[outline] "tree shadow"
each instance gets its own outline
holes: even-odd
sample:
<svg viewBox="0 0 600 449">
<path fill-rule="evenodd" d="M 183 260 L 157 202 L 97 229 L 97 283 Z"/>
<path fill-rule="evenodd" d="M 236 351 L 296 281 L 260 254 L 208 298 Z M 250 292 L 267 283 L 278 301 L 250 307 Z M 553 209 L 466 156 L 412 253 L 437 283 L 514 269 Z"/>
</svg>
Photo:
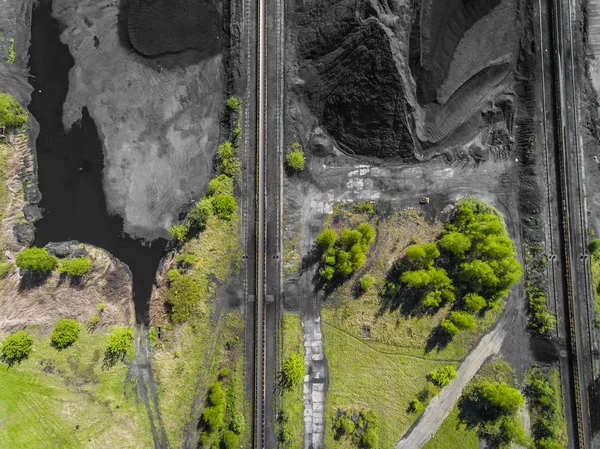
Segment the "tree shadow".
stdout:
<svg viewBox="0 0 600 449">
<path fill-rule="evenodd" d="M 41 272 L 30 270 L 25 270 L 20 280 L 18 288 L 19 292 L 25 291 L 38 288 L 42 286 L 46 283 L 49 278 L 51 274 L 50 272 Z"/>
<path fill-rule="evenodd" d="M 447 347 L 452 340 L 452 336 L 451 336 L 440 326 L 435 327 L 430 334 L 426 343 L 425 351 L 426 355 L 435 349 L 439 352 Z"/>
<path fill-rule="evenodd" d="M 302 274 L 309 270 L 315 265 L 321 261 L 321 257 L 323 253 L 322 249 L 318 245 L 317 243 L 314 243 L 312 247 L 308 253 L 302 258 L 300 266 L 300 273 Z"/>
</svg>

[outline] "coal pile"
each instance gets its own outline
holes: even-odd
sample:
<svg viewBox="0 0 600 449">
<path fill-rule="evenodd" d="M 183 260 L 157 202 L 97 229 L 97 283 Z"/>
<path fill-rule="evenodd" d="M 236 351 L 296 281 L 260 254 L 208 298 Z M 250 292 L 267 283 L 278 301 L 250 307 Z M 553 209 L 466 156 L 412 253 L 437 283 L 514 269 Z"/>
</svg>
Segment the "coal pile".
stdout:
<svg viewBox="0 0 600 449">
<path fill-rule="evenodd" d="M 222 3 L 218 0 L 130 0 L 127 22 L 128 33 L 131 44 L 137 51 L 146 56 L 155 56 L 167 53 L 176 53 L 193 48 L 204 55 L 210 56 L 219 52 L 222 29 Z"/>
</svg>

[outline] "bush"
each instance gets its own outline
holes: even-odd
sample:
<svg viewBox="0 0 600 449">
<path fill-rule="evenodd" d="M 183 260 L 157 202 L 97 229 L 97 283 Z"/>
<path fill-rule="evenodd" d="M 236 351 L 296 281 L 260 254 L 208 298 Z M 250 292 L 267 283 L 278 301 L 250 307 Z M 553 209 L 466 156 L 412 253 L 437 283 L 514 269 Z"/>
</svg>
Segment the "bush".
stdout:
<svg viewBox="0 0 600 449">
<path fill-rule="evenodd" d="M 423 411 L 425 407 L 423 403 L 418 399 L 413 399 L 410 403 L 409 408 L 409 412 L 419 414 Z"/>
<path fill-rule="evenodd" d="M 242 104 L 242 100 L 239 98 L 235 96 L 230 96 L 226 101 L 226 109 L 230 112 L 235 112 L 239 113 L 241 110 Z"/>
<path fill-rule="evenodd" d="M 213 200 L 213 204 L 214 210 L 216 214 L 220 219 L 228 221 L 231 219 L 235 210 L 235 198 L 231 195 L 220 194 L 216 196 Z"/>
<path fill-rule="evenodd" d="M 12 268 L 12 264 L 8 262 L 0 262 L 0 279 L 2 279 L 9 273 Z"/>
<path fill-rule="evenodd" d="M 14 64 L 16 56 L 15 51 L 15 42 L 13 37 L 9 41 L 9 46 L 8 50 L 7 63 L 10 64 Z"/>
<path fill-rule="evenodd" d="M 280 379 L 281 386 L 286 390 L 290 390 L 300 384 L 305 375 L 305 367 L 303 358 L 301 354 L 297 352 L 293 352 L 284 363 Z"/>
<path fill-rule="evenodd" d="M 233 449 L 238 448 L 239 443 L 237 434 L 230 430 L 226 430 L 223 435 L 223 445 L 225 449 Z"/>
<path fill-rule="evenodd" d="M 466 312 L 460 311 L 455 311 L 450 313 L 450 320 L 455 326 L 461 330 L 474 331 L 476 328 L 475 318 L 471 315 Z"/>
<path fill-rule="evenodd" d="M 290 152 L 286 155 L 286 159 L 287 167 L 292 170 L 296 171 L 300 171 L 304 170 L 305 166 L 305 159 L 303 151 L 300 149 Z"/>
<path fill-rule="evenodd" d="M 225 195 L 232 195 L 234 187 L 233 186 L 233 178 L 223 174 L 221 174 L 215 178 L 210 181 L 208 185 L 208 194 L 212 196 Z"/>
<path fill-rule="evenodd" d="M 448 385 L 451 381 L 457 377 L 457 375 L 455 367 L 451 365 L 448 365 L 441 368 L 430 373 L 428 377 L 430 381 L 438 387 L 442 388 Z"/>
<path fill-rule="evenodd" d="M 2 343 L 1 349 L 0 349 L 3 361 L 11 364 L 19 362 L 28 357 L 31 352 L 33 345 L 33 340 L 31 336 L 24 331 L 20 330 L 7 336 Z"/>
<path fill-rule="evenodd" d="M 123 360 L 128 351 L 131 349 L 133 340 L 133 334 L 132 329 L 122 328 L 120 329 L 116 329 L 109 335 L 107 344 L 104 355 L 105 364 L 112 367 L 118 360 Z"/>
<path fill-rule="evenodd" d="M 23 126 L 28 121 L 28 114 L 26 110 L 20 106 L 20 104 L 10 95 L 0 91 L 0 126 L 4 126 L 7 128 L 17 128 Z"/>
<path fill-rule="evenodd" d="M 330 228 L 326 228 L 317 236 L 316 240 L 321 250 L 326 250 L 332 247 L 336 242 L 338 237 L 336 231 Z"/>
<path fill-rule="evenodd" d="M 219 145 L 217 151 L 219 163 L 219 173 L 220 173 L 235 179 L 240 173 L 240 162 L 238 158 L 237 151 L 234 145 L 230 141 L 226 141 Z"/>
<path fill-rule="evenodd" d="M 487 304 L 486 299 L 481 296 L 475 293 L 469 293 L 464 296 L 465 307 L 472 312 L 476 312 L 484 308 Z"/>
<path fill-rule="evenodd" d="M 100 317 L 99 313 L 96 313 L 91 316 L 88 320 L 87 325 L 88 330 L 91 331 L 95 330 L 99 323 L 101 318 Z"/>
<path fill-rule="evenodd" d="M 223 406 L 208 406 L 210 407 L 205 407 L 202 414 L 202 418 L 204 422 L 211 431 L 214 432 L 221 428 L 223 424 L 224 410 Z"/>
<path fill-rule="evenodd" d="M 187 217 L 191 225 L 201 230 L 205 229 L 208 218 L 213 214 L 214 210 L 211 198 L 206 197 L 197 202 L 192 209 L 188 213 Z"/>
<path fill-rule="evenodd" d="M 58 349 L 64 349 L 73 344 L 77 340 L 80 330 L 80 325 L 75 319 L 61 319 L 56 324 L 51 334 L 51 345 Z"/>
<path fill-rule="evenodd" d="M 182 276 L 178 269 L 172 269 L 168 271 L 167 276 L 170 283 L 172 283 L 180 277 Z"/>
<path fill-rule="evenodd" d="M 33 248 L 27 248 L 16 255 L 16 265 L 20 268 L 39 272 L 50 273 L 58 266 L 58 260 L 53 256 L 49 254 L 45 248 L 31 247 Z"/>
<path fill-rule="evenodd" d="M 209 390 L 208 399 L 210 404 L 214 406 L 224 406 L 225 402 L 225 393 L 222 388 L 222 381 L 214 381 Z"/>
<path fill-rule="evenodd" d="M 244 417 L 241 413 L 237 412 L 234 411 L 232 417 L 230 424 L 230 427 L 232 431 L 239 435 L 239 434 L 243 433 L 245 426 L 245 422 Z"/>
<path fill-rule="evenodd" d="M 87 257 L 76 257 L 78 258 L 66 259 L 61 260 L 60 265 L 59 272 L 65 273 L 69 276 L 74 277 L 80 277 L 89 272 L 91 265 L 91 260 Z"/>
<path fill-rule="evenodd" d="M 170 307 L 170 311 L 169 315 L 172 322 L 176 324 L 187 321 L 202 295 L 202 291 L 200 285 L 192 278 L 188 276 L 182 275 L 172 281 L 167 292 L 166 302 Z"/>
<path fill-rule="evenodd" d="M 188 232 L 189 231 L 187 226 L 183 224 L 176 224 L 171 226 L 168 230 L 168 232 L 171 238 L 176 240 L 178 243 L 182 243 L 186 239 Z"/>
<path fill-rule="evenodd" d="M 375 278 L 371 275 L 369 274 L 365 274 L 360 278 L 359 283 L 359 287 L 361 291 L 365 292 L 367 291 L 374 286 L 375 282 Z"/>
<path fill-rule="evenodd" d="M 453 336 L 459 333 L 460 329 L 451 321 L 446 319 L 441 322 L 441 327 L 449 336 Z"/>
<path fill-rule="evenodd" d="M 379 436 L 375 430 L 368 427 L 365 431 L 364 429 L 362 436 L 361 435 L 360 447 L 366 449 L 375 449 L 379 448 Z"/>
<path fill-rule="evenodd" d="M 589 242 L 588 247 L 591 254 L 593 258 L 597 258 L 596 259 L 600 257 L 600 239 L 594 239 Z"/>
<path fill-rule="evenodd" d="M 198 259 L 196 255 L 191 253 L 183 253 L 178 256 L 177 261 L 182 265 L 180 266 L 188 267 L 192 265 L 197 262 Z"/>
</svg>

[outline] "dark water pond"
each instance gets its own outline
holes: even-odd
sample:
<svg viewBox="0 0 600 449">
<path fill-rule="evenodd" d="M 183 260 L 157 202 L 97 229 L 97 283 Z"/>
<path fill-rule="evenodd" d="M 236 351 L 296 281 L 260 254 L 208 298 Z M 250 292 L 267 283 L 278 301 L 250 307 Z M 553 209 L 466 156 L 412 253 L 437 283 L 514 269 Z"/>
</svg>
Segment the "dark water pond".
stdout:
<svg viewBox="0 0 600 449">
<path fill-rule="evenodd" d="M 68 73 L 74 62 L 67 46 L 62 44 L 59 38 L 61 27 L 51 16 L 51 0 L 41 0 L 33 10 L 30 54 L 30 82 L 35 89 L 29 109 L 40 125 L 40 133 L 36 142 L 38 163 L 39 187 L 43 197 L 40 206 L 44 211 L 44 216 L 36 224 L 35 246 L 42 246 L 51 241 L 76 240 L 103 248 L 128 265 L 132 273 L 136 316 L 137 322 L 148 322 L 148 301 L 158 265 L 165 248 L 166 240 L 160 239 L 148 244 L 124 235 L 122 218 L 108 214 L 104 192 L 102 187 L 103 153 L 96 126 L 85 107 L 82 112 L 82 119 L 66 133 L 61 120 L 64 101 L 69 88 Z"/>
</svg>

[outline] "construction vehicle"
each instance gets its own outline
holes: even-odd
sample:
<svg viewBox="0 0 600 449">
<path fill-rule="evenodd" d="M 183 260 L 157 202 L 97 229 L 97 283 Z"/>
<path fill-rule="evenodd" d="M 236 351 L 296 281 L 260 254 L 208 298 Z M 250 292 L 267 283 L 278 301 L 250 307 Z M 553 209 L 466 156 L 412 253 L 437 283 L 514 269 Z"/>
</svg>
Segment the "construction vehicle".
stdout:
<svg viewBox="0 0 600 449">
<path fill-rule="evenodd" d="M 422 197 L 419 202 L 421 204 L 429 204 L 430 202 L 430 198 L 428 197 Z"/>
</svg>

